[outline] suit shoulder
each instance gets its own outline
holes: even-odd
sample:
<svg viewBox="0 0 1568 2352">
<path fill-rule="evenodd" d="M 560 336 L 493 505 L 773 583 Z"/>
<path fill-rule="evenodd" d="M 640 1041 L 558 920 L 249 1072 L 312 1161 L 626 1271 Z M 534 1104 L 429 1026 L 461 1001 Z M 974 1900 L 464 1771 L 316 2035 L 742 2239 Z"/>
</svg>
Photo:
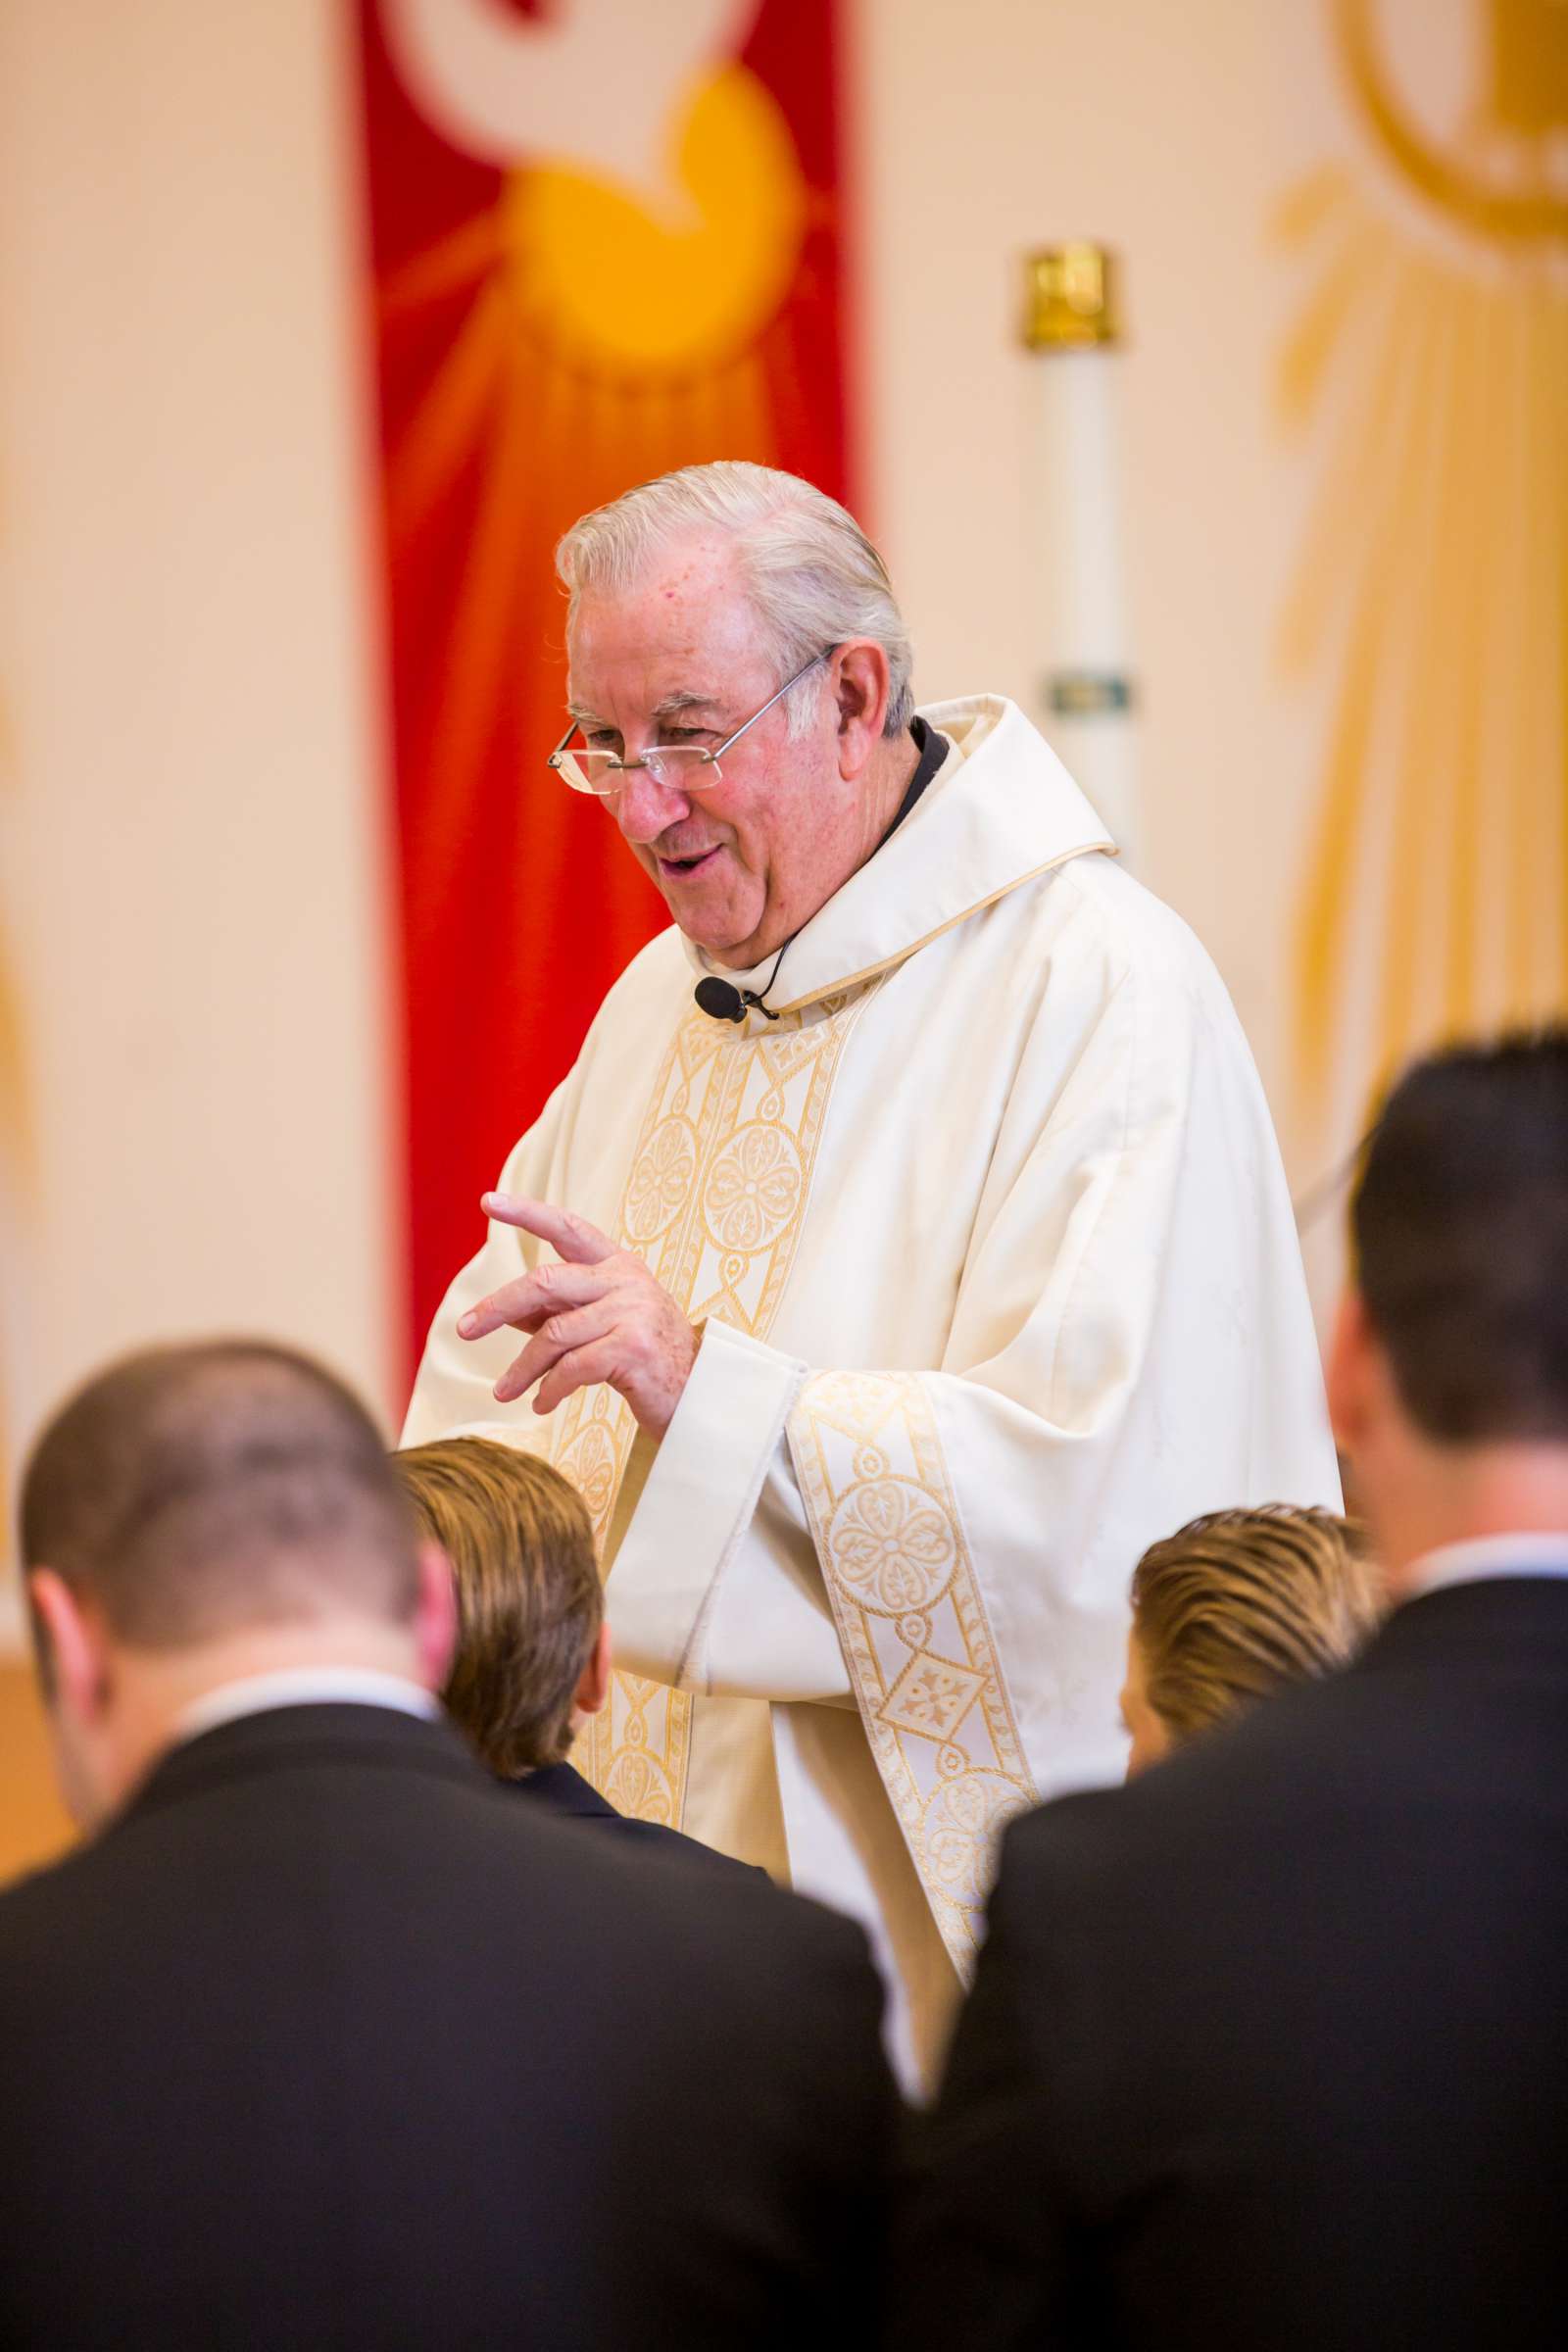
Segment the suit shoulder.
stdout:
<svg viewBox="0 0 1568 2352">
<path fill-rule="evenodd" d="M 766 1873 L 706 1851 L 681 1851 L 691 1841 L 605 1836 L 581 1824 L 560 1823 L 560 1833 L 603 1859 L 608 1869 L 595 1875 L 595 1911 L 603 1926 L 648 1956 L 647 1981 L 660 1983 L 683 2014 L 703 2013 L 710 2033 L 739 2037 L 747 2047 L 787 2028 L 792 2045 L 804 2051 L 876 2035 L 883 2007 L 883 1988 L 865 1933 L 858 1923 L 801 1894 L 775 1886 Z M 811 1985 L 812 1999 L 802 2007 L 802 1985 Z"/>
<path fill-rule="evenodd" d="M 0 1972 L 12 1963 L 20 1963 L 25 1978 L 28 1966 L 26 1955 L 41 1941 L 46 1941 L 62 1932 L 84 1904 L 92 1903 L 101 1876 L 101 1858 L 93 1844 L 81 1844 L 54 1860 L 38 1866 L 0 1890 Z"/>
<path fill-rule="evenodd" d="M 696 1859 L 685 1865 L 700 1890 L 702 1933 L 715 1920 L 723 1920 L 754 1949 L 760 1937 L 766 1947 L 767 1963 L 792 1983 L 799 1983 L 802 1969 L 810 1968 L 819 1984 L 834 1974 L 879 1985 L 867 1936 L 858 1922 L 808 1895 L 777 1886 L 765 1871 L 699 1847 Z"/>
<path fill-rule="evenodd" d="M 1084 1867 L 1101 1868 L 1119 1841 L 1125 1818 L 1127 1788 L 1117 1788 L 1077 1791 L 1058 1796 L 1015 1818 L 1004 1831 L 999 1852 L 998 1882 L 1012 1884 Z"/>
<path fill-rule="evenodd" d="M 627 1820 L 623 1827 L 633 1835 L 610 1840 L 639 1863 L 645 1859 L 657 1869 L 662 1883 L 666 1877 L 699 1894 L 704 1933 L 713 1920 L 729 1920 L 751 1932 L 760 1926 L 768 1936 L 817 1953 L 869 1962 L 869 1945 L 861 1926 L 846 1915 L 793 1889 L 779 1886 L 764 1869 L 714 1850 L 684 1834 L 657 1825 Z"/>
<path fill-rule="evenodd" d="M 1235 1721 L 1209 1732 L 1129 1785 L 1057 1797 L 1011 1824 L 1003 1840 L 1001 1868 L 1016 1882 L 1073 1882 L 1085 1901 L 1119 1880 L 1152 1883 L 1171 1872 L 1212 1870 L 1224 1876 L 1227 1859 L 1249 1836 L 1309 1818 L 1315 1810 L 1364 1798 L 1363 1736 L 1386 1712 L 1353 1668 L 1281 1690 Z"/>
<path fill-rule="evenodd" d="M 519 1833 L 585 1892 L 591 1888 L 593 1907 L 617 1906 L 627 1925 L 690 1967 L 707 1951 L 733 1974 L 733 1949 L 744 1948 L 749 1971 L 778 1948 L 781 1967 L 795 1966 L 802 1950 L 863 1960 L 869 1969 L 869 1945 L 858 1924 L 803 1895 L 778 1887 L 765 1871 L 719 1852 L 671 1828 L 612 1813 L 574 1814 L 549 1802 L 519 1801 L 516 1788 L 488 1783 L 464 1792 L 482 1814 L 484 1844 L 493 1850 L 500 1869 L 528 1867 Z"/>
<path fill-rule="evenodd" d="M 1081 1879 L 1087 1888 L 1124 1868 L 1134 1872 L 1187 1832 L 1216 1828 L 1227 1810 L 1227 1789 L 1247 1787 L 1252 1779 L 1241 1734 L 1250 1728 L 1245 1722 L 1226 1732 L 1211 1734 L 1129 1784 L 1060 1795 L 1015 1820 L 1005 1832 L 1001 1848 L 1001 1873 L 1016 1882 Z M 1230 1753 L 1240 1745 L 1242 1753 L 1234 1764 Z"/>
<path fill-rule="evenodd" d="M 698 1868 L 720 1876 L 725 1884 L 773 1886 L 765 1871 L 710 1847 L 669 1826 L 618 1816 L 619 1831 L 651 1851 L 676 1860 L 689 1861 Z"/>
<path fill-rule="evenodd" d="M 772 1986 L 768 2003 L 779 2016 L 800 2002 L 802 1985 L 811 1985 L 815 2028 L 839 2037 L 863 2035 L 877 2042 L 885 2005 L 884 1985 L 865 1932 L 858 1922 L 804 1894 L 777 1887 L 760 1871 L 755 1886 L 728 1886 L 739 1917 L 742 1907 L 758 1924 L 748 1942 L 765 1952 L 766 1976 L 760 1970 L 751 1979 L 755 1987 Z"/>
</svg>

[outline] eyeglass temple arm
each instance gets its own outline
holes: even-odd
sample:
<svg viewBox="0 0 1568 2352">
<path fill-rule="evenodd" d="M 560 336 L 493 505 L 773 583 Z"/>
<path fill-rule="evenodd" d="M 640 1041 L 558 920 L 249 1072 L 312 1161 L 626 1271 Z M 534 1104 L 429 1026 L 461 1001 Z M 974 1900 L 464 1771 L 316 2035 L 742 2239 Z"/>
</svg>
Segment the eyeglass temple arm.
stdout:
<svg viewBox="0 0 1568 2352">
<path fill-rule="evenodd" d="M 726 753 L 798 683 L 818 663 L 831 658 L 839 648 L 835 645 L 821 649 L 785 681 L 767 701 L 713 752 L 704 757 L 714 762 Z"/>
<path fill-rule="evenodd" d="M 835 645 L 819 650 L 778 688 L 774 694 L 715 750 L 702 755 L 706 763 L 713 763 L 726 753 L 803 678 L 820 662 L 831 658 L 839 647 Z M 546 764 L 558 764 L 579 723 L 574 719 L 569 723 Z M 628 770 L 646 765 L 646 757 L 634 760 L 613 762 L 621 770 Z"/>
</svg>

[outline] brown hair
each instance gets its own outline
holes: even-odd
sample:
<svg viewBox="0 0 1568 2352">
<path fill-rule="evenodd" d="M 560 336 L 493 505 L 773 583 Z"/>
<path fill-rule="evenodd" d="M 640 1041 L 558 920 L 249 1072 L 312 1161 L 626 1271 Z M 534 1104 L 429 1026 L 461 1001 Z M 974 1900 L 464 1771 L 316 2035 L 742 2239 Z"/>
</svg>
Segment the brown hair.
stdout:
<svg viewBox="0 0 1568 2352">
<path fill-rule="evenodd" d="M 1373 1629 L 1381 1610 L 1359 1527 L 1323 1509 L 1277 1504 L 1217 1512 L 1199 1518 L 1144 1552 L 1132 1580 L 1133 1632 L 1142 1656 L 1148 1701 L 1176 1742 L 1211 1727 L 1283 1685 L 1324 1675 L 1348 1662 Z"/>
<path fill-rule="evenodd" d="M 24 1479 L 20 1534 L 24 1566 L 52 1568 L 74 1592 L 92 1596 L 114 1634 L 128 1645 L 150 1649 L 184 1647 L 266 1624 L 307 1622 L 340 1610 L 401 1622 L 413 1614 L 417 1591 L 416 1547 L 408 1509 L 387 1466 L 383 1440 L 364 1407 L 344 1385 L 305 1355 L 259 1342 L 220 1341 L 147 1349 L 111 1366 L 67 1400 L 36 1442 Z"/>
<path fill-rule="evenodd" d="M 1442 1445 L 1568 1441 L 1568 1289 L 1560 1274 L 1568 1259 L 1568 1026 L 1559 1023 L 1436 1054 L 1412 1065 L 1389 1096 L 1372 1136 L 1350 1212 L 1357 1281 L 1370 1323 L 1387 1353 L 1401 1401 L 1423 1434 Z"/>
<path fill-rule="evenodd" d="M 391 1456 L 424 1533 L 443 1546 L 454 1570 L 459 1619 L 458 1644 L 443 1699 L 495 1774 L 508 1779 L 564 1758 L 570 1746 L 573 1694 L 603 1624 L 603 1594 L 588 1513 L 574 1487 L 548 1463 L 497 1441 L 467 1437 L 431 1443 Z"/>
</svg>

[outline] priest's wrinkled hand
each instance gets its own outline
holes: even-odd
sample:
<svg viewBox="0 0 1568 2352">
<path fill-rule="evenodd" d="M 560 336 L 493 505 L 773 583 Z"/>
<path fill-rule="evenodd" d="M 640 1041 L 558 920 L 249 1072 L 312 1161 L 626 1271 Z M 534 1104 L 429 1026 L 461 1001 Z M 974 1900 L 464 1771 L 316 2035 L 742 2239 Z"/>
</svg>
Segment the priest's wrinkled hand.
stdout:
<svg viewBox="0 0 1568 2352">
<path fill-rule="evenodd" d="M 488 1192 L 480 1203 L 489 1218 L 520 1229 L 551 1245 L 561 1262 L 548 1262 L 496 1291 L 458 1320 L 459 1336 L 473 1341 L 508 1326 L 532 1336 L 494 1389 L 497 1401 L 511 1402 L 536 1388 L 532 1409 L 546 1414 L 582 1387 L 606 1382 L 625 1398 L 641 1428 L 662 1437 L 680 1399 L 698 1351 L 698 1333 L 640 1257 L 617 1247 L 583 1217 L 536 1200 Z"/>
</svg>

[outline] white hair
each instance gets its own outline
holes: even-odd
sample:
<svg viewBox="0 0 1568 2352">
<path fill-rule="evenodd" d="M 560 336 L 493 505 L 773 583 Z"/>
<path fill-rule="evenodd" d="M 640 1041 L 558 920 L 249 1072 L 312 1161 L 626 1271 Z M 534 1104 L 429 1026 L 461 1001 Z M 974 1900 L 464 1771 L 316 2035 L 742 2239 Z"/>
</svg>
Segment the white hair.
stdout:
<svg viewBox="0 0 1568 2352">
<path fill-rule="evenodd" d="M 622 593 L 635 583 L 655 557 L 679 538 L 716 529 L 733 536 L 748 594 L 784 676 L 801 667 L 814 655 L 852 639 L 870 639 L 882 647 L 888 661 L 890 683 L 884 734 L 894 738 L 907 728 L 913 711 L 910 643 L 881 556 L 844 507 L 799 476 L 738 460 L 684 467 L 644 483 L 582 517 L 564 535 L 556 551 L 557 569 L 574 604 L 583 592 Z M 819 672 L 787 699 L 791 733 L 804 733 L 819 694 Z"/>
</svg>

